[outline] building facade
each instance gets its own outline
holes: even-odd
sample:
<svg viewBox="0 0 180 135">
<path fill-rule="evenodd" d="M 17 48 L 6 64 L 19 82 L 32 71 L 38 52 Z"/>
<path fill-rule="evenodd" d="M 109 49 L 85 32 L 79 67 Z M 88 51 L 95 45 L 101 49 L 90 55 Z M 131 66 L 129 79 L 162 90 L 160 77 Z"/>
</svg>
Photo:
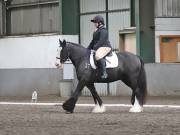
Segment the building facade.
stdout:
<svg viewBox="0 0 180 135">
<path fill-rule="evenodd" d="M 64 80 L 63 77 L 64 72 L 58 70 L 51 66 L 52 62 L 52 54 L 48 54 L 55 51 L 53 47 L 57 42 L 50 39 L 64 38 L 70 41 L 78 42 L 84 46 L 87 47 L 90 42 L 94 29 L 94 25 L 89 21 L 96 15 L 102 15 L 105 20 L 105 24 L 109 32 L 109 39 L 114 49 L 117 49 L 121 51 L 130 51 L 141 56 L 146 63 L 175 62 L 180 62 L 180 1 L 178 0 L 0 0 L 0 47 L 1 51 L 0 55 L 4 64 L 0 64 L 0 95 L 13 95 L 20 92 L 22 95 L 27 95 L 35 88 L 40 89 L 43 94 L 58 94 L 61 86 L 65 88 L 67 84 L 59 86 L 59 82 L 72 82 L 74 86 L 78 80 Z M 116 82 L 108 84 L 96 84 L 97 89 L 99 94 L 104 96 L 109 95 L 127 95 L 131 93 L 125 85 L 120 82 Z M 37 60 L 33 60 L 29 63 L 21 56 L 25 56 L 28 60 L 32 58 L 36 59 L 35 55 L 42 58 L 39 64 Z M 13 66 L 9 64 L 11 53 L 17 61 L 13 61 Z M 24 41 L 30 41 L 25 38 L 30 38 L 32 42 L 29 42 L 28 46 L 22 45 Z M 90 95 L 89 90 L 85 89 L 82 94 L 85 95 Z M 50 63 L 43 62 L 43 58 L 49 59 Z M 5 82 L 10 79 L 8 87 Z M 152 67 L 147 69 L 149 73 Z M 23 93 L 23 89 L 27 89 L 27 91 Z M 9 55 L 6 54 L 2 52 L 9 52 Z M 72 35 L 70 36 L 63 36 L 61 35 Z M 29 56 L 25 55 L 29 53 Z M 28 79 L 24 79 L 28 76 Z"/>
<path fill-rule="evenodd" d="M 178 0 L 156 0 L 155 9 L 155 25 L 156 29 L 155 34 L 155 46 L 156 62 L 180 62 L 180 26 L 180 1 Z"/>
</svg>

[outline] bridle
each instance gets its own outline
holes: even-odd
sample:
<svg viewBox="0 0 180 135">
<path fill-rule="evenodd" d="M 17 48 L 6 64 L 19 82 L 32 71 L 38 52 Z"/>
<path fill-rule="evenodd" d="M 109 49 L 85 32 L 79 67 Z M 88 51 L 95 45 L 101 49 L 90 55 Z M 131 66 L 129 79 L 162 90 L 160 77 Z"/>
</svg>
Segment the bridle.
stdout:
<svg viewBox="0 0 180 135">
<path fill-rule="evenodd" d="M 65 58 L 61 58 L 61 52 L 59 57 L 57 57 L 55 58 L 60 60 L 60 63 L 64 63 L 65 61 L 69 61 L 70 60 L 69 57 L 70 56 L 69 53 L 69 48 L 67 46 L 66 44 L 66 47 L 63 49 L 66 49 L 67 55 L 67 57 Z M 60 47 L 60 46 L 59 45 L 59 47 Z"/>
</svg>

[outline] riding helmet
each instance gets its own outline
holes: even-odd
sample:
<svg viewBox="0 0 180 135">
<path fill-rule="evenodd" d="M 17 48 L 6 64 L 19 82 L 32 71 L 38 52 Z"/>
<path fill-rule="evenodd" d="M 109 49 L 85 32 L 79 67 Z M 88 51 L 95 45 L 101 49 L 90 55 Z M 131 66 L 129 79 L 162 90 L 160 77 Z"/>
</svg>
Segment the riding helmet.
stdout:
<svg viewBox="0 0 180 135">
<path fill-rule="evenodd" d="M 94 17 L 91 21 L 91 22 L 96 23 L 100 23 L 101 22 L 104 26 L 104 18 L 100 15 L 98 15 Z"/>
</svg>

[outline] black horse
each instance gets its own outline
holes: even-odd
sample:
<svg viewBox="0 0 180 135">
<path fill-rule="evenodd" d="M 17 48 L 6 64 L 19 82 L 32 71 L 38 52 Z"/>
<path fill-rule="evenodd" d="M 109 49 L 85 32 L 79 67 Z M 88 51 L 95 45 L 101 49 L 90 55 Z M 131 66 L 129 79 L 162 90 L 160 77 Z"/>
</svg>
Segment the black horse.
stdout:
<svg viewBox="0 0 180 135">
<path fill-rule="evenodd" d="M 93 97 L 95 104 L 94 112 L 98 112 L 98 107 L 100 112 L 104 112 L 105 110 L 101 99 L 96 91 L 94 84 L 95 82 L 98 83 L 106 83 L 115 81 L 120 80 L 123 82 L 132 89 L 132 93 L 131 102 L 133 106 L 130 110 L 130 112 L 141 112 L 143 108 L 142 107 L 146 100 L 147 91 L 146 86 L 146 76 L 144 66 L 144 64 L 140 57 L 131 53 L 127 52 L 119 52 L 117 53 L 118 61 L 118 66 L 115 68 L 109 68 L 107 69 L 108 77 L 107 79 L 101 79 L 98 69 L 93 69 L 90 64 L 90 56 L 91 50 L 88 49 L 78 44 L 73 43 L 59 40 L 61 49 L 59 58 L 57 59 L 60 59 L 60 63 L 56 63 L 57 68 L 69 58 L 72 62 L 76 70 L 77 77 L 79 81 L 75 90 L 71 97 L 63 104 L 63 109 L 67 111 L 68 113 L 72 113 L 74 109 L 75 105 L 82 90 L 85 86 L 89 89 Z"/>
</svg>

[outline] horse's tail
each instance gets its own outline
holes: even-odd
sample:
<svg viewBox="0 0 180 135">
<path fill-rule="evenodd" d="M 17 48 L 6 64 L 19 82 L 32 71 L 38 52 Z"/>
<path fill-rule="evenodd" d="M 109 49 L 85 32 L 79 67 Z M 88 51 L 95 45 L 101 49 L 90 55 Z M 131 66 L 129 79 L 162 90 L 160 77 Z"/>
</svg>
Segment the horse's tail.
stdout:
<svg viewBox="0 0 180 135">
<path fill-rule="evenodd" d="M 145 71 L 144 64 L 143 60 L 139 57 L 141 63 L 140 74 L 139 72 L 138 83 L 138 87 L 139 91 L 138 89 L 139 93 L 138 93 L 140 100 L 140 104 L 142 105 L 146 103 L 147 91 L 147 87 L 146 72 Z"/>
</svg>

